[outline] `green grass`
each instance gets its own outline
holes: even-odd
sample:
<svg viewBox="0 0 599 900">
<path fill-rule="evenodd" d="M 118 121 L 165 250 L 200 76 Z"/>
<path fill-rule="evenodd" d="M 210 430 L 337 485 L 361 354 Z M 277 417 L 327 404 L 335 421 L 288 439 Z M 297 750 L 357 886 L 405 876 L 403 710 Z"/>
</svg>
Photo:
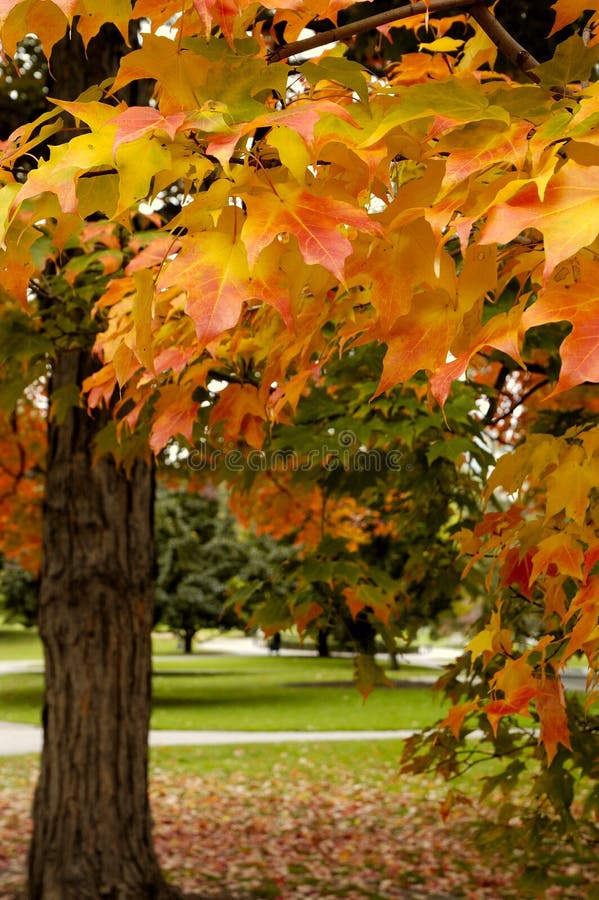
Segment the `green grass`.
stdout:
<svg viewBox="0 0 599 900">
<path fill-rule="evenodd" d="M 351 683 L 352 665 L 350 660 L 283 657 L 229 657 L 195 656 L 190 659 L 155 663 L 152 727 L 159 729 L 189 729 L 266 731 L 289 730 L 315 731 L 336 729 L 347 730 L 416 728 L 433 722 L 443 711 L 441 699 L 427 687 L 407 687 L 375 690 L 365 703 Z M 43 681 L 40 674 L 21 674 L 0 677 L 0 720 L 39 724 Z"/>
<path fill-rule="evenodd" d="M 36 631 L 32 629 L 27 629 L 17 626 L 1 625 L 0 630 L 0 660 L 4 661 L 15 660 L 39 660 L 43 659 L 42 645 Z"/>
<path fill-rule="evenodd" d="M 424 790 L 431 790 L 431 776 L 399 776 L 399 762 L 403 749 L 403 741 L 387 740 L 374 742 L 361 741 L 288 743 L 184 747 L 186 746 L 150 748 L 150 776 L 159 771 L 174 780 L 191 775 L 208 776 L 215 773 L 224 779 L 237 775 L 257 783 L 268 781 L 275 774 L 291 783 L 299 776 L 308 776 L 316 782 L 325 781 L 332 784 L 343 781 L 349 773 L 361 785 L 384 785 L 387 790 L 403 791 L 408 781 L 411 788 L 421 783 Z M 23 756 L 0 758 L 0 784 L 20 790 L 30 787 L 39 765 L 39 756 L 31 754 Z M 496 759 L 483 763 L 452 781 L 451 786 L 456 789 L 473 792 L 480 788 L 480 779 L 499 770 L 500 764 Z M 446 783 L 439 779 L 439 785 Z"/>
</svg>

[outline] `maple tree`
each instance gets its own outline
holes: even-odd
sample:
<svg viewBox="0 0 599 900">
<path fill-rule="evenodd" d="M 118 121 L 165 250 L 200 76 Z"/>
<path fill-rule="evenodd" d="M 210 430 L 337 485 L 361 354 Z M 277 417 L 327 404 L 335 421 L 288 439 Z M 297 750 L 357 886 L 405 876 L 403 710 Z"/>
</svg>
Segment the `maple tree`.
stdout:
<svg viewBox="0 0 599 900">
<path fill-rule="evenodd" d="M 30 897 L 170 896 L 153 855 L 145 784 L 151 606 L 151 472 L 147 460 L 174 439 L 191 444 L 220 429 L 224 440 L 261 451 L 274 423 L 292 421 L 305 395 L 342 351 L 385 346 L 376 398 L 425 371 L 431 400 L 446 408 L 454 382 L 497 362 L 547 377 L 534 396 L 565 397 L 599 378 L 595 352 L 598 212 L 597 85 L 591 78 L 598 57 L 597 8 L 586 0 L 556 0 L 554 33 L 575 22 L 579 26 L 542 65 L 507 33 L 484 3 L 428 0 L 297 42 L 303 27 L 350 4 L 320 0 L 276 4 L 269 18 L 250 0 L 183 2 L 111 0 L 100 8 L 93 0 L 15 0 L 0 9 L 0 38 L 8 56 L 27 32 L 36 31 L 48 56 L 55 83 L 52 105 L 41 117 L 18 128 L 2 145 L 0 201 L 2 316 L 29 316 L 45 347 L 31 348 L 31 365 L 53 358 L 42 605 L 47 678 L 46 737 L 30 865 Z M 527 431 L 521 446 L 500 460 L 489 484 L 508 496 L 460 541 L 471 559 L 494 558 L 487 584 L 498 604 L 466 655 L 476 696 L 453 709 L 445 723 L 456 742 L 469 715 L 483 716 L 489 736 L 517 742 L 506 724 L 512 715 L 535 716 L 540 733 L 526 736 L 541 768 L 541 791 L 554 802 L 557 765 L 592 769 L 581 746 L 593 736 L 597 661 L 596 423 L 591 416 L 557 433 Z M 336 47 L 305 63 L 296 54 L 371 27 L 389 31 L 393 24 L 416 33 L 420 46 L 376 78 Z M 104 768 L 121 822 L 135 821 L 135 830 L 120 843 L 77 801 L 78 826 L 98 852 L 83 852 L 60 805 L 99 790 L 97 750 L 116 744 L 115 764 Z M 559 678 L 564 664 L 574 653 L 584 653 L 591 670 L 587 708 L 577 744 Z M 531 647 L 520 641 L 505 612 L 513 598 L 536 614 L 541 633 Z M 101 619 L 110 635 L 105 656 L 120 658 L 124 675 L 111 680 L 93 636 Z M 354 618 L 370 603 L 358 581 L 348 589 Z M 513 61 L 514 76 L 495 71 L 497 47 Z M 68 704 L 78 671 L 96 675 Z M 142 41 L 129 35 L 132 16 L 148 25 Z M 87 770 L 80 785 L 61 764 L 62 760 Z M 568 796 L 557 796 L 564 824 L 570 825 Z M 491 396 L 509 379 L 503 375 L 480 390 Z M 54 765 L 64 780 L 61 792 L 50 791 Z M 74 628 L 72 612 L 76 597 L 84 625 Z M 76 531 L 64 532 L 64 499 Z M 135 787 L 127 789 L 121 776 L 130 765 Z M 124 711 L 131 703 L 140 709 L 130 722 Z M 101 875 L 97 858 L 111 859 Z"/>
</svg>

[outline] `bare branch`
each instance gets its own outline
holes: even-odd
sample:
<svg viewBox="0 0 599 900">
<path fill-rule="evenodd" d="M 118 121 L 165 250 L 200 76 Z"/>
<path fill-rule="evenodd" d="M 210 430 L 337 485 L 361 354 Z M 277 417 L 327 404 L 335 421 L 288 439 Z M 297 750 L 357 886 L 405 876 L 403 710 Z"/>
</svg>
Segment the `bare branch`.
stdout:
<svg viewBox="0 0 599 900">
<path fill-rule="evenodd" d="M 501 53 L 523 72 L 529 79 L 537 83 L 539 79 L 531 70 L 540 64 L 521 44 L 519 44 L 513 37 L 489 11 L 483 3 L 478 3 L 470 9 L 470 14 L 493 42 Z"/>
<path fill-rule="evenodd" d="M 382 25 L 389 24 L 417 14 L 450 12 L 482 5 L 480 0 L 429 0 L 429 2 L 417 2 L 404 5 L 366 18 L 352 23 L 317 34 L 309 38 L 292 42 L 274 50 L 268 57 L 268 63 L 280 61 L 303 52 L 320 47 L 332 42 L 346 40 L 358 34 L 373 30 Z"/>
</svg>

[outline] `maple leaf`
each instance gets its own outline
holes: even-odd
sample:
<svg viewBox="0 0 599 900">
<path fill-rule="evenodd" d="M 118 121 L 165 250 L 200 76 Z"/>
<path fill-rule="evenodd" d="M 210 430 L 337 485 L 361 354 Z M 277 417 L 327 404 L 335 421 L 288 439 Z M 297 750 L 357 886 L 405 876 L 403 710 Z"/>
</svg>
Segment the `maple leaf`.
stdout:
<svg viewBox="0 0 599 900">
<path fill-rule="evenodd" d="M 568 749 L 572 749 L 565 706 L 564 692 L 560 679 L 546 679 L 542 691 L 534 700 L 540 723 L 540 736 L 538 741 L 544 745 L 547 758 L 547 765 L 551 764 L 557 752 L 557 747 L 560 743 Z"/>
<path fill-rule="evenodd" d="M 230 45 L 233 45 L 234 29 L 234 25 L 239 13 L 239 7 L 236 0 L 193 0 L 193 5 L 204 25 L 206 36 L 210 35 L 213 23 L 219 26 L 223 35 Z"/>
<path fill-rule="evenodd" d="M 563 340 L 560 348 L 561 366 L 559 379 L 550 396 L 560 393 L 586 381 L 599 382 L 599 355 L 596 350 L 599 345 L 599 317 L 597 313 L 599 306 L 596 282 L 590 282 L 591 271 L 585 266 L 586 278 L 571 285 L 562 285 L 552 282 L 540 293 L 534 304 L 525 311 L 522 318 L 522 325 L 524 329 L 552 322 L 565 321 L 571 322 L 573 326 L 572 332 Z"/>
<path fill-rule="evenodd" d="M 579 580 L 582 575 L 582 567 L 584 559 L 583 551 L 579 544 L 565 534 L 554 534 L 540 541 L 537 550 L 532 557 L 532 568 L 530 576 L 530 585 L 542 573 L 550 575 L 559 573 L 563 575 L 569 575 Z"/>
<path fill-rule="evenodd" d="M 211 411 L 210 420 L 211 426 L 222 420 L 225 424 L 224 437 L 225 441 L 237 444 L 243 437 L 250 446 L 260 450 L 264 442 L 265 435 L 263 426 L 267 416 L 264 404 L 260 397 L 259 391 L 254 386 L 247 384 L 229 384 L 219 395 L 218 402 Z"/>
<path fill-rule="evenodd" d="M 555 0 L 552 6 L 555 12 L 555 20 L 549 36 L 551 36 L 565 27 L 578 19 L 586 10 L 593 9 L 592 0 Z"/>
<path fill-rule="evenodd" d="M 462 726 L 465 719 L 471 712 L 479 709 L 480 705 L 480 700 L 476 700 L 454 705 L 450 708 L 447 715 L 439 724 L 438 728 L 449 727 L 457 741 L 459 739 Z"/>
<path fill-rule="evenodd" d="M 597 192 L 599 188 L 599 166 L 581 166 L 573 162 L 568 162 L 551 177 L 541 201 L 537 184 L 533 181 L 529 182 L 503 203 L 500 191 L 497 203 L 491 208 L 480 236 L 480 243 L 507 243 L 527 228 L 535 228 L 543 233 L 545 247 L 545 263 L 543 273 L 545 283 L 559 263 L 571 256 L 583 247 L 592 243 L 599 232 L 599 206 L 597 202 Z"/>
<path fill-rule="evenodd" d="M 489 123 L 486 129 L 466 129 L 457 137 L 452 134 L 446 143 L 453 148 L 447 158 L 443 186 L 443 190 L 449 190 L 472 175 L 498 163 L 520 169 L 524 162 L 528 149 L 527 137 L 531 128 L 527 122 L 514 122 L 507 128 L 501 128 L 495 123 Z M 442 140 L 438 149 L 442 152 L 445 148 Z"/>
<path fill-rule="evenodd" d="M 344 282 L 344 263 L 352 251 L 352 243 L 341 231 L 341 227 L 351 227 L 373 234 L 382 234 L 381 226 L 370 218 L 366 211 L 349 203 L 326 196 L 319 196 L 290 185 L 277 186 L 277 194 L 271 191 L 247 197 L 248 215 L 242 230 L 242 238 L 246 246 L 249 263 L 253 266 L 262 250 L 278 238 L 295 236 L 305 262 L 310 265 L 320 264 L 340 281 Z"/>
<path fill-rule="evenodd" d="M 193 429 L 200 403 L 191 400 L 190 396 L 182 392 L 179 386 L 174 384 L 163 386 L 155 404 L 150 440 L 150 446 L 155 455 L 166 446 L 170 438 L 180 434 L 191 442 Z"/>
<path fill-rule="evenodd" d="M 113 84 L 111 93 L 116 93 L 134 80 L 149 78 L 156 80 L 161 114 L 167 117 L 182 111 L 197 109 L 201 104 L 198 100 L 197 89 L 206 82 L 209 75 L 210 63 L 206 58 L 178 45 L 169 38 L 146 33 L 142 47 L 124 56 Z"/>
<path fill-rule="evenodd" d="M 308 624 L 316 619 L 323 613 L 324 609 L 321 605 L 313 601 L 304 601 L 303 603 L 293 606 L 292 611 L 295 624 L 300 634 L 304 632 Z"/>
<path fill-rule="evenodd" d="M 564 656 L 564 661 L 576 652 L 584 649 L 585 645 L 599 637 L 599 576 L 594 576 L 589 579 L 587 584 L 583 586 L 573 600 L 567 613 L 566 620 L 576 617 L 574 626 L 569 636 L 566 650 Z"/>
<path fill-rule="evenodd" d="M 157 285 L 158 291 L 175 286 L 187 294 L 186 311 L 193 321 L 199 343 L 204 346 L 237 323 L 243 301 L 253 296 L 249 284 L 249 273 L 243 244 L 233 241 L 229 235 L 218 231 L 183 236 L 180 242 L 181 248 L 176 258 L 165 265 L 158 279 Z"/>
<path fill-rule="evenodd" d="M 505 554 L 500 573 L 501 580 L 503 584 L 508 586 L 513 584 L 517 585 L 518 589 L 522 594 L 530 599 L 532 595 L 531 584 L 531 580 L 532 564 L 530 550 L 523 555 L 519 547 L 513 547 Z"/>
<path fill-rule="evenodd" d="M 498 609 L 492 613 L 490 621 L 483 630 L 478 633 L 466 646 L 464 652 L 470 652 L 472 663 L 481 655 L 486 663 L 496 654 L 500 652 L 510 652 L 512 643 L 510 630 L 501 627 L 501 611 Z"/>
<path fill-rule="evenodd" d="M 527 686 L 515 691 L 510 699 L 501 700 L 493 700 L 485 705 L 484 711 L 491 726 L 494 734 L 496 737 L 499 720 L 504 716 L 517 714 L 525 716 L 529 716 L 528 707 L 530 700 L 537 696 L 540 692 L 533 687 Z"/>
<path fill-rule="evenodd" d="M 116 131 L 114 143 L 114 151 L 123 143 L 133 141 L 147 134 L 153 134 L 158 131 L 167 134 L 172 141 L 185 122 L 185 113 L 179 112 L 166 117 L 153 107 L 129 107 L 111 120 L 116 126 Z"/>
<path fill-rule="evenodd" d="M 495 316 L 479 331 L 475 333 L 474 342 L 453 361 L 444 365 L 440 365 L 430 379 L 431 392 L 440 405 L 444 404 L 449 394 L 452 383 L 464 374 L 472 357 L 486 346 L 490 346 L 500 350 L 518 361 L 520 356 L 519 345 L 519 335 L 521 324 L 522 311 L 516 307 L 508 313 Z"/>
<path fill-rule="evenodd" d="M 413 300 L 413 311 L 408 315 L 401 316 L 396 322 L 390 335 L 384 338 L 387 348 L 383 363 L 382 375 L 374 397 L 407 380 L 420 370 L 434 370 L 441 366 L 447 355 L 447 348 L 451 343 L 455 334 L 459 318 L 451 300 L 444 291 L 432 291 L 425 293 L 416 294 Z"/>
</svg>

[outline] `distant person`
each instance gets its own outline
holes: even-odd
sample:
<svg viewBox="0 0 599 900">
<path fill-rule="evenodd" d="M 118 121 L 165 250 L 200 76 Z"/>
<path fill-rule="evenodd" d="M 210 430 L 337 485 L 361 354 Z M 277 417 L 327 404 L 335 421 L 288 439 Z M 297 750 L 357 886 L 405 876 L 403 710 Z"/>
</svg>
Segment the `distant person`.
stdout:
<svg viewBox="0 0 599 900">
<path fill-rule="evenodd" d="M 278 654 L 281 648 L 281 637 L 280 632 L 275 632 L 271 638 L 268 644 L 269 651 L 274 654 Z"/>
</svg>

